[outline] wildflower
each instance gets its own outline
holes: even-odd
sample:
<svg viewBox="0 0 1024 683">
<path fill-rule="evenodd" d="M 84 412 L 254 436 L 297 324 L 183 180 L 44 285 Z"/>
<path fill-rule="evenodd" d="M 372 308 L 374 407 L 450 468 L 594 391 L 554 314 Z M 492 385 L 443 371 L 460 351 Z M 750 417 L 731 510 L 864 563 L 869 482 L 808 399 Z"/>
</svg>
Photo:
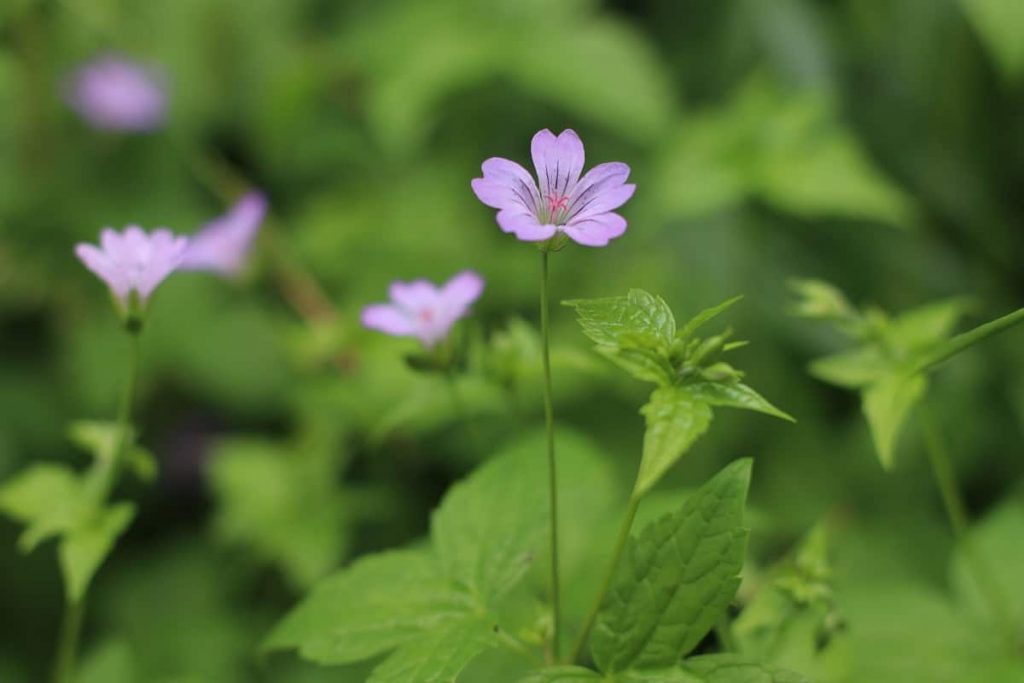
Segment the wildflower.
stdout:
<svg viewBox="0 0 1024 683">
<path fill-rule="evenodd" d="M 611 239 L 621 236 L 627 228 L 627 221 L 614 211 L 627 201 L 635 192 L 635 185 L 625 183 L 631 170 L 627 164 L 616 162 L 599 164 L 580 177 L 584 163 L 584 147 L 574 130 L 566 130 L 557 136 L 545 128 L 533 137 L 531 151 L 540 186 L 521 165 L 508 159 L 493 157 L 482 163 L 483 177 L 472 180 L 471 185 L 476 196 L 486 205 L 498 209 L 497 221 L 502 230 L 524 241 L 543 242 L 563 233 L 579 244 L 587 246 L 606 246 Z"/>
<path fill-rule="evenodd" d="M 180 268 L 184 270 L 210 271 L 226 276 L 232 276 L 238 273 L 244 264 L 245 259 L 265 217 L 268 206 L 266 198 L 261 192 L 250 192 L 242 197 L 227 213 L 209 222 L 190 238 Z"/>
<path fill-rule="evenodd" d="M 440 288 L 423 279 L 410 282 L 393 282 L 388 291 L 392 303 L 368 305 L 362 312 L 362 322 L 365 327 L 396 336 L 415 336 L 429 349 L 447 336 L 454 323 L 466 315 L 471 304 L 478 299 L 484 289 L 484 279 L 476 273 L 468 270 L 457 274 Z"/>
<path fill-rule="evenodd" d="M 84 265 L 106 283 L 122 306 L 127 310 L 133 308 L 133 294 L 138 297 L 138 303 L 143 306 L 157 286 L 180 266 L 188 244 L 187 237 L 176 236 L 164 227 L 147 233 L 137 226 L 129 226 L 121 233 L 109 228 L 102 230 L 100 237 L 100 247 L 85 243 L 76 244 L 75 253 Z"/>
<path fill-rule="evenodd" d="M 167 99 L 164 85 L 158 75 L 140 64 L 115 56 L 105 56 L 88 63 L 78 69 L 72 78 L 69 87 L 68 102 L 87 123 L 100 130 L 127 132 L 146 132 L 159 127 L 166 119 Z"/>
</svg>

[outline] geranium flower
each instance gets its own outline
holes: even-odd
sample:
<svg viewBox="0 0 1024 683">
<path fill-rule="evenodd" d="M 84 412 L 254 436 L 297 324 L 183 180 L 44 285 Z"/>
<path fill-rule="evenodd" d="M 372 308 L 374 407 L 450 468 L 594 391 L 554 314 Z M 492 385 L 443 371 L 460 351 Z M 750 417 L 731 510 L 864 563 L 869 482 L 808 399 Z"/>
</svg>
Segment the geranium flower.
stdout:
<svg viewBox="0 0 1024 683">
<path fill-rule="evenodd" d="M 531 151 L 540 187 L 522 166 L 508 159 L 493 157 L 482 163 L 483 177 L 472 180 L 471 185 L 476 196 L 486 205 L 498 209 L 497 222 L 504 232 L 514 234 L 519 240 L 536 242 L 549 240 L 560 232 L 583 246 L 606 246 L 611 239 L 621 236 L 627 228 L 627 221 L 614 211 L 627 201 L 635 192 L 635 185 L 625 183 L 631 170 L 627 164 L 616 162 L 599 164 L 580 177 L 584 164 L 584 146 L 574 130 L 566 130 L 557 136 L 545 128 L 532 138 Z"/>
<path fill-rule="evenodd" d="M 257 192 L 250 192 L 242 197 L 227 213 L 209 222 L 191 237 L 180 268 L 184 270 L 210 271 L 226 276 L 233 276 L 241 270 L 247 255 L 266 215 L 268 204 L 264 194 Z"/>
<path fill-rule="evenodd" d="M 484 288 L 484 279 L 476 273 L 468 270 L 457 274 L 440 287 L 422 279 L 409 282 L 393 282 L 388 291 L 392 303 L 368 305 L 362 312 L 362 322 L 365 327 L 395 336 L 416 336 L 428 349 L 446 337 L 454 323 L 466 315 L 472 303 L 480 297 Z"/>
<path fill-rule="evenodd" d="M 74 251 L 84 265 L 106 283 L 123 306 L 129 307 L 131 293 L 135 292 L 139 299 L 139 303 L 144 304 L 159 284 L 180 266 L 188 244 L 187 237 L 176 236 L 169 230 L 162 228 L 147 233 L 137 226 L 129 226 L 121 233 L 109 228 L 102 230 L 100 237 L 100 247 L 86 243 L 77 244 Z"/>
<path fill-rule="evenodd" d="M 157 74 L 143 66 L 117 56 L 103 56 L 79 68 L 72 77 L 67 95 L 68 103 L 87 123 L 100 130 L 127 132 L 143 132 L 152 130 L 162 125 L 166 117 L 167 99 L 164 83 Z"/>
</svg>

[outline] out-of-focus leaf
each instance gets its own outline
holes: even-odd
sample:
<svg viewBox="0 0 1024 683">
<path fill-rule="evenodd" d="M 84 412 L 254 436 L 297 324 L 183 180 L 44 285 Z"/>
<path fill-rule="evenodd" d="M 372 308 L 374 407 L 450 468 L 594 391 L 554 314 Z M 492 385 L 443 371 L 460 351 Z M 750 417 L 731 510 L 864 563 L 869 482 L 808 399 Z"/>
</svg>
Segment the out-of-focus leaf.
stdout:
<svg viewBox="0 0 1024 683">
<path fill-rule="evenodd" d="M 208 467 L 208 479 L 218 503 L 213 525 L 216 534 L 226 542 L 251 548 L 265 561 L 280 567 L 293 585 L 305 589 L 338 564 L 348 544 L 349 524 L 343 494 L 339 492 L 330 462 L 319 458 L 306 447 L 301 453 L 297 447 L 283 447 L 267 441 L 235 439 L 221 442 L 212 454 Z"/>
<path fill-rule="evenodd" d="M 882 175 L 853 136 L 839 121 L 834 106 L 823 93 L 811 91 L 788 93 L 764 78 L 754 77 L 724 107 L 689 118 L 664 147 L 663 160 L 655 191 L 664 211 L 674 216 L 699 217 L 734 206 L 747 198 L 758 198 L 787 212 L 808 217 L 835 216 L 872 220 L 905 228 L 913 222 L 914 208 L 909 198 Z"/>
<path fill-rule="evenodd" d="M 135 506 L 130 503 L 117 503 L 84 520 L 78 520 L 75 526 L 63 534 L 58 545 L 58 555 L 68 597 L 71 602 L 78 602 L 83 598 L 96 572 L 112 550 L 117 540 L 130 524 L 135 514 Z"/>
<path fill-rule="evenodd" d="M 848 389 L 859 389 L 884 377 L 887 361 L 876 346 L 868 346 L 817 359 L 810 364 L 809 369 L 812 375 L 826 382 Z"/>
<path fill-rule="evenodd" d="M 596 623 L 591 642 L 595 660 L 605 673 L 634 669 L 653 669 L 674 665 L 698 643 L 722 614 L 738 588 L 748 532 L 743 528 L 743 514 L 751 467 L 749 459 L 728 466 L 687 499 L 680 510 L 655 522 L 630 539 L 610 591 Z"/>
<path fill-rule="evenodd" d="M 927 380 L 921 375 L 906 375 L 896 374 L 887 377 L 869 386 L 863 392 L 863 410 L 869 425 L 876 451 L 884 468 L 888 469 L 892 468 L 897 440 L 905 419 L 910 411 L 922 398 L 927 388 Z"/>
<path fill-rule="evenodd" d="M 960 0 L 960 5 L 977 32 L 980 39 L 1008 80 L 1018 80 L 1024 73 L 1024 47 L 1020 39 L 1020 29 L 1024 24 L 1024 5 L 1016 0 Z"/>
<path fill-rule="evenodd" d="M 958 548 L 951 566 L 952 582 L 959 598 L 968 609 L 991 622 L 993 630 L 1006 627 L 998 622 L 1000 615 L 993 615 L 992 598 L 1000 599 L 1000 605 L 1019 632 L 1024 625 L 1024 596 L 1019 589 L 1021 576 L 1024 576 L 1024 545 L 1020 541 L 1024 536 L 1024 502 L 1018 499 L 1011 499 L 994 510 L 972 527 L 966 541 L 971 547 L 962 546 Z M 991 585 L 982 587 L 978 582 L 982 577 Z"/>
<path fill-rule="evenodd" d="M 137 677 L 135 670 L 134 658 L 128 643 L 122 640 L 111 640 L 101 644 L 88 654 L 82 663 L 74 683 L 136 683 Z"/>
<path fill-rule="evenodd" d="M 665 473 L 709 427 L 713 415 L 707 403 L 695 399 L 684 387 L 662 387 L 653 392 L 648 403 L 640 410 L 645 417 L 646 425 L 641 462 L 633 495 L 643 495 L 658 482 Z"/>
<path fill-rule="evenodd" d="M 30 552 L 41 542 L 72 529 L 83 519 L 91 515 L 94 509 L 85 494 L 81 480 L 74 472 L 64 466 L 45 464 L 31 467 L 6 481 L 0 489 L 0 511 L 25 524 L 26 528 L 18 541 L 22 552 Z"/>
</svg>

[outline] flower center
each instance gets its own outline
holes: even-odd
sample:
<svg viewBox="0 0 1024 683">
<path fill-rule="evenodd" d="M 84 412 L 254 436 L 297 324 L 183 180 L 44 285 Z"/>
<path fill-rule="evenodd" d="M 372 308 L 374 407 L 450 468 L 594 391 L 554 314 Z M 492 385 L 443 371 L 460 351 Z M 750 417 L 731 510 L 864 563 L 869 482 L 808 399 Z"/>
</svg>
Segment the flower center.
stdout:
<svg viewBox="0 0 1024 683">
<path fill-rule="evenodd" d="M 419 321 L 425 324 L 429 324 L 433 322 L 435 315 L 433 310 L 429 309 L 421 309 L 418 314 Z"/>
<path fill-rule="evenodd" d="M 554 224 L 559 225 L 563 224 L 567 217 L 569 198 L 568 196 L 562 196 L 554 194 L 549 194 L 546 196 L 547 204 L 547 216 L 549 221 Z"/>
</svg>

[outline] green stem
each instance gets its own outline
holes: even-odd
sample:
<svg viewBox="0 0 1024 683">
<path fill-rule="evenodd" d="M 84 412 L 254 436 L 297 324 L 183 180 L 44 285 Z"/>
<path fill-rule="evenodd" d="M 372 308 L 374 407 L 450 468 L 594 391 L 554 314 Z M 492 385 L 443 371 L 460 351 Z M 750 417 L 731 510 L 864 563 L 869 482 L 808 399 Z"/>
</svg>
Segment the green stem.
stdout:
<svg viewBox="0 0 1024 683">
<path fill-rule="evenodd" d="M 582 652 L 607 593 L 614 577 L 632 527 L 640 502 L 641 497 L 634 493 L 631 497 L 614 546 L 611 558 L 599 591 L 584 621 L 583 627 L 575 642 L 570 662 L 577 662 L 581 658 Z"/>
<path fill-rule="evenodd" d="M 1011 313 L 954 337 L 919 360 L 913 368 L 914 373 L 922 372 L 931 368 L 993 335 L 1008 329 L 1024 321 L 1024 307 Z"/>
<path fill-rule="evenodd" d="M 543 341 L 544 405 L 546 429 L 549 478 L 550 520 L 550 543 L 551 591 L 553 626 L 552 646 L 553 658 L 557 662 L 560 651 L 560 627 L 561 623 L 559 577 L 557 480 L 556 471 L 553 404 L 550 362 L 549 300 L 548 291 L 549 253 L 543 250 L 540 292 L 541 324 L 541 333 Z"/>
<path fill-rule="evenodd" d="M 77 650 L 84 613 L 84 600 L 66 604 L 60 635 L 53 672 L 53 683 L 71 683 L 74 674 Z"/>
<path fill-rule="evenodd" d="M 991 568 L 968 533 L 969 522 L 966 507 L 953 468 L 938 427 L 927 405 L 922 405 L 919 410 L 919 419 L 932 471 L 941 495 L 946 513 L 957 545 L 962 548 L 979 589 L 1004 633 L 1011 648 L 1016 650 L 1017 642 L 1012 619 L 1006 608 L 1007 602 Z"/>
</svg>

